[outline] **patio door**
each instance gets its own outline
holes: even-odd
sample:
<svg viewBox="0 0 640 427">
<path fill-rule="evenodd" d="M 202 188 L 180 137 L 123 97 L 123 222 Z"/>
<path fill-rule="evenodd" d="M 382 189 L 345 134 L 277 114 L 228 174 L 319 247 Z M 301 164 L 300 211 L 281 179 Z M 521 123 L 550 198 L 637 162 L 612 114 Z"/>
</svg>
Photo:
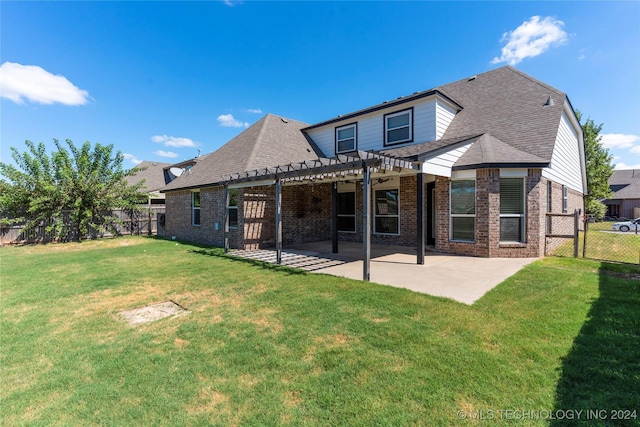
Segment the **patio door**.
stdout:
<svg viewBox="0 0 640 427">
<path fill-rule="evenodd" d="M 426 195 L 427 205 L 425 210 L 426 212 L 426 218 L 425 220 L 427 229 L 426 230 L 426 239 L 427 245 L 435 246 L 435 234 L 436 230 L 435 223 L 436 218 L 435 211 L 435 182 L 428 182 L 426 185 Z"/>
</svg>

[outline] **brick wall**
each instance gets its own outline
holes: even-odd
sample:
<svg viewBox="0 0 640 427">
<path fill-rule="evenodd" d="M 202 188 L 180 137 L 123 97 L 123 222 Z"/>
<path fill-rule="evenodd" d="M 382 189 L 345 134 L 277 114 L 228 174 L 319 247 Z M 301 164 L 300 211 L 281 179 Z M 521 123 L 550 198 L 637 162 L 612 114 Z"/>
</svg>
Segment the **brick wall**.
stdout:
<svg viewBox="0 0 640 427">
<path fill-rule="evenodd" d="M 224 209 L 223 191 L 222 187 L 200 189 L 200 226 L 192 226 L 192 191 L 179 191 L 166 193 L 166 217 L 165 222 L 166 236 L 171 237 L 175 236 L 177 239 L 218 246 L 223 246 L 223 236 L 222 217 Z M 215 222 L 219 223 L 217 231 L 215 228 Z"/>
<path fill-rule="evenodd" d="M 476 173 L 476 195 L 475 242 L 454 242 L 449 240 L 449 194 L 450 180 L 445 177 L 437 177 L 436 182 L 436 204 L 437 208 L 436 221 L 436 250 L 441 252 L 488 257 L 538 257 L 544 255 L 544 240 L 546 196 L 546 180 L 542 178 L 540 169 L 530 169 L 526 178 L 526 189 L 527 193 L 526 206 L 526 241 L 522 243 L 500 243 L 500 169 L 478 169 Z M 574 196 L 573 203 L 578 203 Z"/>
</svg>

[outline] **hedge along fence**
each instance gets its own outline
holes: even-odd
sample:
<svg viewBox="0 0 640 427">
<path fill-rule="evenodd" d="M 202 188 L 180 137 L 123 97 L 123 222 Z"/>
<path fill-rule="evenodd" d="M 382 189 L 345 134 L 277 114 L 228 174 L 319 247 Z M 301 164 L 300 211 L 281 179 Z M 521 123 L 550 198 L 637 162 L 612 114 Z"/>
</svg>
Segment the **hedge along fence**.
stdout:
<svg viewBox="0 0 640 427">
<path fill-rule="evenodd" d="M 95 229 L 81 237 L 90 239 L 104 237 L 112 237 L 120 235 L 155 235 L 158 231 L 158 214 L 164 214 L 165 210 L 165 206 L 150 206 L 145 206 L 138 210 L 126 209 L 112 209 L 111 214 L 119 218 L 123 224 L 116 224 L 103 232 Z M 53 233 L 47 231 L 47 226 L 51 225 L 51 221 L 46 221 L 27 231 L 24 230 L 25 224 L 4 225 L 0 224 L 0 245 L 34 243 L 44 243 L 56 241 L 69 241 L 78 240 L 76 233 L 72 230 L 62 237 L 58 237 Z M 67 211 L 63 213 L 63 221 L 69 221 L 71 213 L 71 211 Z"/>
</svg>

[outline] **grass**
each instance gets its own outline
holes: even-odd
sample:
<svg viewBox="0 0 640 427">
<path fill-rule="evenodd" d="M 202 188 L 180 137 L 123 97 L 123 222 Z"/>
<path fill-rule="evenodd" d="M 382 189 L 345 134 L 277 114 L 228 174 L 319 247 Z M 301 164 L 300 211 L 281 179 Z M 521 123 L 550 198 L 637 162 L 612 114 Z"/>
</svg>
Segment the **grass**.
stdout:
<svg viewBox="0 0 640 427">
<path fill-rule="evenodd" d="M 0 298 L 1 320 L 0 371 L 3 385 L 0 389 L 2 425 L 459 425 L 479 425 L 478 417 L 501 410 L 640 409 L 640 316 L 640 268 L 581 260 L 551 258 L 536 262 L 501 284 L 472 306 L 394 288 L 227 258 L 216 249 L 145 238 L 121 238 L 80 243 L 0 248 L 2 282 Z M 170 299 L 189 309 L 189 315 L 132 327 L 118 319 L 117 312 Z M 550 420 L 497 419 L 491 423 L 549 425 Z"/>
<path fill-rule="evenodd" d="M 636 264 L 640 264 L 640 235 L 633 232 L 622 233 L 616 232 L 611 232 L 611 226 L 612 222 L 597 222 L 588 224 L 586 257 L 588 258 L 621 262 Z M 579 253 L 583 254 L 584 236 L 581 232 Z"/>
</svg>

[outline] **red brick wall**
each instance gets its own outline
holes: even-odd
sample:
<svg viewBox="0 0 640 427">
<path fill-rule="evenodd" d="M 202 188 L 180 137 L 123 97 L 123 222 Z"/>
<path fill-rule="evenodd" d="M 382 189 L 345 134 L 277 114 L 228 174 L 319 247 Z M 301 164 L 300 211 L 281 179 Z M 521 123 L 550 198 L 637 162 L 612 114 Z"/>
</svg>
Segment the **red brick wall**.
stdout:
<svg viewBox="0 0 640 427">
<path fill-rule="evenodd" d="M 499 169 L 483 169 L 476 172 L 476 241 L 472 243 L 449 241 L 449 179 L 445 177 L 436 177 L 436 250 L 440 252 L 488 257 L 536 257 L 544 255 L 547 200 L 547 180 L 541 177 L 540 169 L 529 169 L 527 179 L 527 226 L 525 243 L 507 244 L 499 242 L 500 217 Z M 331 184 L 288 186 L 282 187 L 283 235 L 283 245 L 327 240 L 331 239 Z M 201 190 L 201 226 L 191 226 L 191 191 L 181 191 L 166 193 L 166 224 L 167 236 L 175 236 L 180 239 L 219 246 L 223 246 L 223 221 L 225 208 L 222 187 Z M 238 228 L 229 230 L 229 247 L 251 249 L 275 246 L 275 185 L 238 189 Z M 400 177 L 400 235 L 372 234 L 372 242 L 415 247 L 417 230 L 416 223 L 416 176 Z M 362 187 L 359 181 L 356 185 L 356 233 L 339 233 L 339 240 L 362 242 Z M 562 186 L 552 183 L 552 202 L 554 212 L 562 212 Z M 569 190 L 569 212 L 583 208 L 582 194 Z M 372 224 L 375 215 L 371 209 Z"/>
</svg>

